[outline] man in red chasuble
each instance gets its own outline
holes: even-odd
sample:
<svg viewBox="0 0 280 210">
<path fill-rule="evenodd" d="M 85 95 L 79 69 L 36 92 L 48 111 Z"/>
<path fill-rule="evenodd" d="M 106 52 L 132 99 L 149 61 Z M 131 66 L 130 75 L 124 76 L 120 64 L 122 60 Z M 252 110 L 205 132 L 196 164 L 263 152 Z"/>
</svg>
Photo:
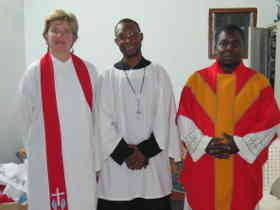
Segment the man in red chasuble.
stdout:
<svg viewBox="0 0 280 210">
<path fill-rule="evenodd" d="M 227 25 L 217 35 L 216 51 L 217 55 L 216 62 L 209 67 L 195 72 L 188 80 L 182 92 L 177 118 L 181 138 L 189 151 L 184 163 L 181 179 L 186 191 L 186 208 L 193 210 L 255 210 L 262 196 L 263 188 L 263 166 L 268 156 L 268 147 L 276 137 L 276 127 L 280 121 L 280 113 L 273 94 L 273 89 L 265 76 L 245 66 L 241 60 L 244 41 L 243 31 L 235 25 Z"/>
</svg>

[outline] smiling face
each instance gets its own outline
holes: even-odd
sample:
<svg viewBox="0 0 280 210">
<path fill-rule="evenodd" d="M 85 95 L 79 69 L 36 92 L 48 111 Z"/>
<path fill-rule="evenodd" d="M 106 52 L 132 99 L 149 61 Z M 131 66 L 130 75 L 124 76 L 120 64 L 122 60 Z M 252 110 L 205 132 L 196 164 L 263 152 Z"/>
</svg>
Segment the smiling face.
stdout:
<svg viewBox="0 0 280 210">
<path fill-rule="evenodd" d="M 119 48 L 125 58 L 129 58 L 134 57 L 141 55 L 141 44 L 143 39 L 143 35 L 139 30 L 137 26 L 133 23 L 121 23 L 117 25 L 115 33 L 116 36 L 115 41 Z"/>
<path fill-rule="evenodd" d="M 232 69 L 236 67 L 241 62 L 242 54 L 242 49 L 243 43 L 241 35 L 238 31 L 228 32 L 222 31 L 219 35 L 216 47 L 217 59 L 219 63 L 220 63 L 222 67 Z"/>
<path fill-rule="evenodd" d="M 56 20 L 52 22 L 51 22 L 47 32 L 43 35 L 46 41 L 50 51 L 53 55 L 69 54 L 73 45 L 77 38 L 74 34 L 69 23 L 66 21 L 60 20 Z"/>
</svg>

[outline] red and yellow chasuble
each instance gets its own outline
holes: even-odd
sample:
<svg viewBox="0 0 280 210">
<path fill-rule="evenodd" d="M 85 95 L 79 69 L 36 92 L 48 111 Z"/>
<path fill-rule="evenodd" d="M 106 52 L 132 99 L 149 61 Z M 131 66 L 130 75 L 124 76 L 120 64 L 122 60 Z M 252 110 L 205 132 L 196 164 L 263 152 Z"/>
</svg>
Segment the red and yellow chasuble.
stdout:
<svg viewBox="0 0 280 210">
<path fill-rule="evenodd" d="M 178 113 L 178 117 L 182 116 L 192 121 L 202 134 L 211 137 L 223 137 L 224 132 L 233 136 L 243 137 L 247 134 L 261 132 L 269 129 L 280 123 L 280 114 L 277 105 L 273 96 L 273 90 L 264 76 L 246 67 L 241 63 L 235 71 L 231 74 L 224 74 L 217 62 L 210 67 L 199 71 L 192 75 L 183 90 L 181 97 Z M 185 159 L 181 180 L 185 187 L 187 198 L 192 210 L 254 210 L 256 205 L 262 196 L 262 166 L 267 159 L 268 151 L 266 146 L 257 157 L 255 161 L 251 164 L 242 158 L 239 154 L 233 155 L 228 159 L 218 159 L 205 153 L 201 158 L 194 162 L 190 154 Z"/>
</svg>

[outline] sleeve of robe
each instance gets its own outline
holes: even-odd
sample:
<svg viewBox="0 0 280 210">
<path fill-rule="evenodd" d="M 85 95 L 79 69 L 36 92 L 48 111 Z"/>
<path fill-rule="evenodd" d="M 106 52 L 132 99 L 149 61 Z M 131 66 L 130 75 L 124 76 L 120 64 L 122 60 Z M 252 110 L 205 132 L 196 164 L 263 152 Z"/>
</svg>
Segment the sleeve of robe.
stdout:
<svg viewBox="0 0 280 210">
<path fill-rule="evenodd" d="M 195 100 L 195 99 L 189 87 L 186 85 L 183 89 L 181 95 L 178 112 L 177 117 L 177 122 L 179 130 L 181 140 L 185 143 L 189 153 L 194 161 L 198 160 L 205 154 L 205 150 L 210 141 L 212 137 L 208 136 L 203 132 L 202 128 L 199 128 L 195 122 L 193 114 L 193 104 Z"/>
<path fill-rule="evenodd" d="M 104 160 L 108 159 L 121 140 L 122 136 L 118 127 L 115 111 L 114 97 L 113 84 L 112 79 L 109 72 L 108 71 L 101 75 L 100 80 L 100 93 L 98 109 L 99 109 L 98 117 L 99 123 L 99 132 L 101 141 L 102 155 L 103 160 Z"/>
<path fill-rule="evenodd" d="M 153 132 L 150 137 L 146 140 L 137 145 L 138 149 L 143 153 L 146 158 L 151 158 L 155 156 L 161 152 L 162 150 L 160 149 L 158 144 L 155 138 Z"/>
<path fill-rule="evenodd" d="M 136 146 L 138 147 L 138 148 L 143 154 L 146 158 L 152 158 L 152 157 L 157 155 L 158 154 L 162 151 L 159 147 L 153 133 L 152 134 L 147 140 L 145 140 Z M 130 148 L 123 138 L 121 140 L 114 150 L 111 154 L 111 156 L 115 162 L 117 162 L 120 166 L 134 151 L 134 149 Z"/>
<path fill-rule="evenodd" d="M 280 121 L 280 113 L 274 95 L 274 91 L 267 80 L 264 76 L 260 75 L 259 80 L 263 83 L 268 84 L 261 91 L 259 96 L 251 107 L 251 109 L 257 109 L 257 121 L 251 125 L 249 130 L 247 134 L 243 136 L 234 136 L 235 143 L 236 143 L 239 149 L 239 155 L 249 163 L 253 163 L 261 152 L 265 148 L 270 145 L 272 141 L 276 138 L 277 134 L 277 128 Z"/>
<path fill-rule="evenodd" d="M 180 143 L 179 138 L 178 129 L 176 125 L 176 108 L 172 85 L 169 77 L 165 70 L 161 67 L 158 75 L 159 85 L 157 107 L 157 112 L 155 117 L 154 126 L 153 130 L 155 138 L 156 139 L 160 149 L 168 151 L 168 155 L 176 161 L 180 161 L 181 157 Z"/>
<path fill-rule="evenodd" d="M 37 90 L 36 86 L 37 78 L 34 72 L 38 70 L 38 66 L 37 63 L 33 63 L 23 75 L 20 81 L 19 86 L 17 91 L 16 102 L 16 108 L 15 112 L 16 126 L 17 124 L 19 138 L 24 142 L 22 143 L 26 146 L 28 144 L 29 132 L 31 124 L 35 117 L 36 109 L 34 102 L 35 95 Z"/>
<path fill-rule="evenodd" d="M 92 146 L 94 153 L 94 157 L 95 167 L 96 171 L 97 171 L 101 170 L 102 160 L 100 148 L 101 148 L 101 144 L 99 135 L 99 127 L 98 123 L 99 123 L 97 118 L 99 110 L 98 103 L 99 105 L 100 89 L 100 76 L 97 71 L 95 67 L 91 64 L 87 63 L 87 67 L 90 74 L 91 79 L 92 83 L 93 91 L 93 108 L 92 112 L 93 120 L 93 133 Z"/>
</svg>

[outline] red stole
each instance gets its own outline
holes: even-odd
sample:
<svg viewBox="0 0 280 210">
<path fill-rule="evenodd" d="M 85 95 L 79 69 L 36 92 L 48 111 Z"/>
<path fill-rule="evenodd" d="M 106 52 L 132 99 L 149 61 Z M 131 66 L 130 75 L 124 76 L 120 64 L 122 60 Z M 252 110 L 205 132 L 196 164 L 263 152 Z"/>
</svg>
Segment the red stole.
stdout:
<svg viewBox="0 0 280 210">
<path fill-rule="evenodd" d="M 43 111 L 45 131 L 45 135 L 47 160 L 50 200 L 51 209 L 55 209 L 68 210 L 67 193 L 65 181 L 62 151 L 61 133 L 60 129 L 59 118 L 57 107 L 54 74 L 53 66 L 50 54 L 48 53 L 41 58 L 40 62 L 41 84 L 41 90 Z M 92 103 L 93 93 L 89 73 L 86 66 L 82 60 L 75 55 L 71 54 L 72 60 L 79 80 L 87 102 L 92 111 Z"/>
</svg>

